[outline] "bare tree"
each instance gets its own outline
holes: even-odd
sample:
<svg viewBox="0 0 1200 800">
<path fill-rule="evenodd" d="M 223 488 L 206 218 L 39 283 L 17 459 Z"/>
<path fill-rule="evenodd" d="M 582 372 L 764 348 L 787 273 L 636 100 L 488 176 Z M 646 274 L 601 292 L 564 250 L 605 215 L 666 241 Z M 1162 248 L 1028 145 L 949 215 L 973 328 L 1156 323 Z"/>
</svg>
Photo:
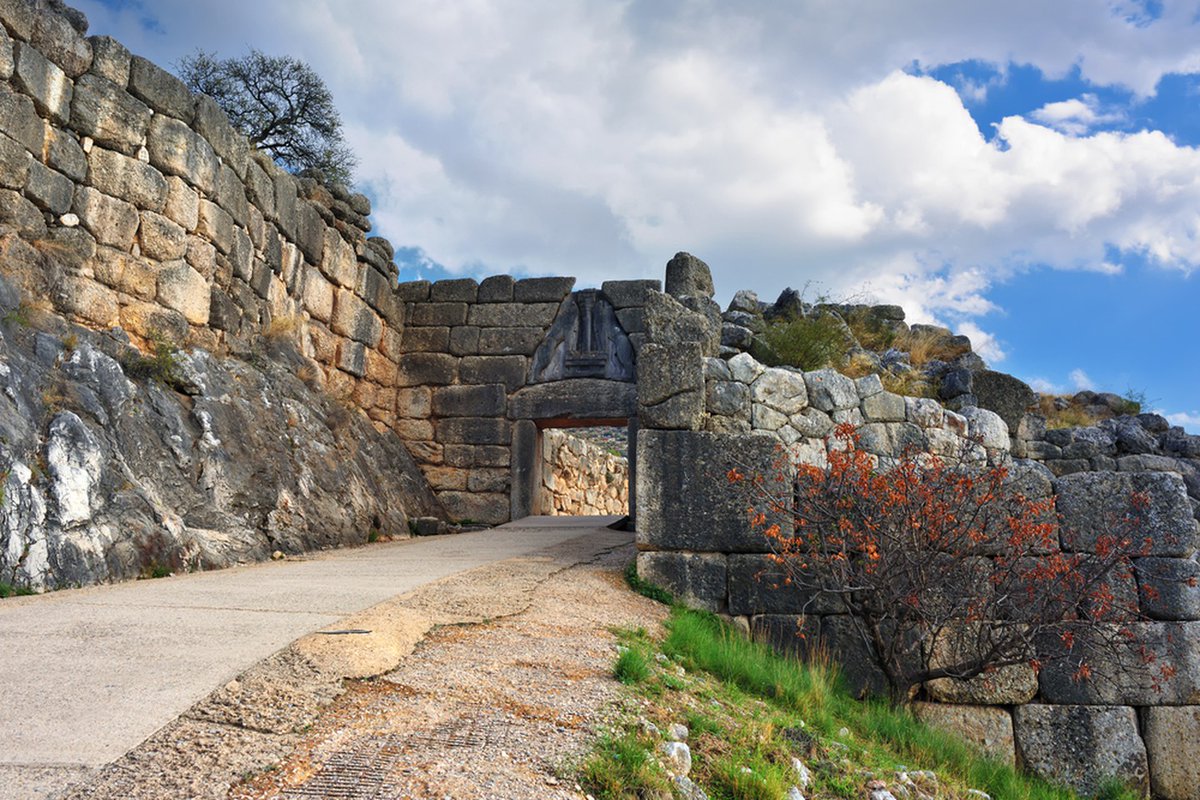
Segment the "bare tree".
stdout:
<svg viewBox="0 0 1200 800">
<path fill-rule="evenodd" d="M 327 180 L 349 184 L 357 161 L 343 140 L 340 116 L 325 82 L 308 64 L 289 56 L 268 56 L 255 49 L 241 58 L 219 59 L 213 54 L 198 50 L 176 64 L 180 77 L 193 91 L 209 95 L 225 111 L 234 127 L 245 135 L 253 145 L 267 152 L 288 171 L 319 170 Z"/>
</svg>

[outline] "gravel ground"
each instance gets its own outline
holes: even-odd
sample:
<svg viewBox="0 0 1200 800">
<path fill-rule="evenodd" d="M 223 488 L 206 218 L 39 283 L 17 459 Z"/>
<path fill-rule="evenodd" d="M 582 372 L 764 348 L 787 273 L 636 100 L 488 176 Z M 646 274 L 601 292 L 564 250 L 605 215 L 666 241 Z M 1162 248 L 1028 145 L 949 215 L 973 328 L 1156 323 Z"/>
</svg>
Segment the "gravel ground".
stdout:
<svg viewBox="0 0 1200 800">
<path fill-rule="evenodd" d="M 613 534 L 609 551 L 577 567 L 569 543 L 536 557 L 509 560 L 454 576 L 350 618 L 343 627 L 373 630 L 373 636 L 310 636 L 239 676 L 88 783 L 65 795 L 70 800 L 201 798 L 248 800 L 318 798 L 397 800 L 404 798 L 582 798 L 573 781 L 561 777 L 586 752 L 601 726 L 619 711 L 620 687 L 610 676 L 615 653 L 612 626 L 641 626 L 655 632 L 667 609 L 627 590 L 620 572 L 635 554 L 626 534 Z"/>
</svg>

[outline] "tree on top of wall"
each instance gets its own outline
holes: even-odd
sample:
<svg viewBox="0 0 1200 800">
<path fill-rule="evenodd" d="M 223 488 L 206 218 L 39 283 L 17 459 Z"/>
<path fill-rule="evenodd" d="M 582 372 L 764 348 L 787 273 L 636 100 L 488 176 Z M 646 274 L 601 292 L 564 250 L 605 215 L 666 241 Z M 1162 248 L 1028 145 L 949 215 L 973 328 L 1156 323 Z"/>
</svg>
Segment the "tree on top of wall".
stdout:
<svg viewBox="0 0 1200 800">
<path fill-rule="evenodd" d="M 209 95 L 225 111 L 234 127 L 246 136 L 252 145 L 269 153 L 276 162 L 291 172 L 318 170 L 326 180 L 350 185 L 356 158 L 344 142 L 340 117 L 328 88 L 320 76 L 306 63 L 290 56 L 268 56 L 255 49 L 240 58 L 219 59 L 213 54 L 198 50 L 177 63 L 178 75 L 192 91 Z"/>
<path fill-rule="evenodd" d="M 1073 680 L 1097 682 L 1122 671 L 1139 673 L 1157 687 L 1173 677 L 1173 669 L 1136 641 L 1129 623 L 1139 617 L 1138 593 L 1122 590 L 1133 585 L 1133 560 L 1148 553 L 1152 542 L 1143 533 L 1151 498 L 1136 491 L 1128 500 L 1127 511 L 1104 531 L 1090 532 L 1088 546 L 1077 546 L 1077 533 L 1060 524 L 1053 497 L 1038 497 L 1001 466 L 984 466 L 977 460 L 983 449 L 969 441 L 955 458 L 945 459 L 914 451 L 883 461 L 862 449 L 854 426 L 839 425 L 830 439 L 827 467 L 794 462 L 782 449 L 778 471 L 796 476 L 786 496 L 767 494 L 765 477 L 731 469 L 728 480 L 760 486 L 758 507 L 751 509 L 752 523 L 768 538 L 782 576 L 776 585 L 807 598 L 808 605 L 847 614 L 858 642 L 852 649 L 867 655 L 884 678 L 893 701 L 913 698 L 926 682 L 944 678 L 986 681 L 1001 668 L 1017 665 L 1068 667 Z"/>
</svg>

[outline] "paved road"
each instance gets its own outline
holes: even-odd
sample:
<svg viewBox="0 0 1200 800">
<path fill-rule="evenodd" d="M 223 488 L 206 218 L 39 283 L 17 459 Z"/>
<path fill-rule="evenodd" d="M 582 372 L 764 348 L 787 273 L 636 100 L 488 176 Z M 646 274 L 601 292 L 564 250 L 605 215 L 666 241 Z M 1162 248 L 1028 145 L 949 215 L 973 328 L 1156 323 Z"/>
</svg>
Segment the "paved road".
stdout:
<svg viewBox="0 0 1200 800">
<path fill-rule="evenodd" d="M 302 560 L 269 563 L 150 581 L 138 581 L 0 601 L 0 798 L 39 796 L 34 787 L 58 787 L 122 756 L 217 687 L 294 640 L 380 602 L 449 575 L 591 535 L 617 517 L 532 517 L 489 531 L 380 544 L 325 553 Z"/>
</svg>

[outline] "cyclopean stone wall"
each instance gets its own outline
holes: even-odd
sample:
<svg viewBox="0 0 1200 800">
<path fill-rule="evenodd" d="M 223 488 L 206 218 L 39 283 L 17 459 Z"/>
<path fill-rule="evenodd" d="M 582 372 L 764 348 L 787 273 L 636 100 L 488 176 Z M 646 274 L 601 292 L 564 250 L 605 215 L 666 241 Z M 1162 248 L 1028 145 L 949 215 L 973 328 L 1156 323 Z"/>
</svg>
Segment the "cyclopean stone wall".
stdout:
<svg viewBox="0 0 1200 800">
<path fill-rule="evenodd" d="M 572 435 L 569 431 L 550 429 L 543 432 L 542 465 L 542 510 L 545 514 L 574 516 L 587 515 L 623 515 L 627 513 L 629 484 L 627 459 L 606 450 L 594 442 Z"/>
<path fill-rule="evenodd" d="M 1129 662 L 1081 684 L 1062 666 L 1008 668 L 985 680 L 933 682 L 915 710 L 931 723 L 950 727 L 1005 760 L 1090 793 L 1105 776 L 1115 775 L 1169 800 L 1195 796 L 1199 778 L 1193 755 L 1200 747 L 1200 600 L 1197 523 L 1184 479 L 1164 461 L 1164 471 L 1146 472 L 1148 453 L 1124 461 L 1128 471 L 1098 471 L 1087 461 L 1088 471 L 1052 470 L 1033 460 L 1012 458 L 1008 426 L 997 413 L 969 406 L 952 413 L 935 401 L 891 395 L 872 377 L 854 380 L 825 369 L 813 372 L 766 368 L 744 352 L 724 360 L 713 357 L 712 336 L 719 327 L 707 312 L 707 268 L 695 259 L 668 267 L 668 291 L 646 301 L 648 337 L 639 358 L 639 467 L 636 481 L 638 572 L 689 604 L 722 613 L 756 637 L 785 652 L 801 654 L 815 645 L 831 650 L 852 687 L 880 691 L 883 677 L 873 670 L 846 617 L 789 587 L 775 589 L 767 539 L 749 523 L 748 507 L 764 505 L 749 481 L 732 485 L 727 476 L 731 467 L 761 476 L 771 495 L 788 497 L 793 478 L 779 464 L 783 447 L 804 463 L 823 464 L 827 454 L 824 438 L 839 421 L 857 425 L 866 450 L 885 460 L 912 446 L 934 453 L 1008 464 L 1030 497 L 1054 497 L 1065 530 L 1096 532 L 1121 510 L 1116 507 L 1136 489 L 1152 497 L 1151 552 L 1135 564 L 1134 578 L 1112 589 L 1121 597 L 1139 596 L 1143 621 L 1131 623 L 1138 640 L 1176 675 L 1157 692 L 1147 680 L 1141 658 L 1131 646 Z M 1117 455 L 1115 440 L 1089 457 Z M 771 521 L 790 522 L 782 511 Z"/>
<path fill-rule="evenodd" d="M 539 438 L 545 428 L 594 423 L 623 424 L 636 418 L 635 364 L 644 332 L 644 304 L 660 283 L 656 281 L 608 281 L 598 290 L 572 291 L 574 278 L 535 278 L 516 280 L 503 274 L 483 280 L 465 279 L 400 283 L 397 294 L 405 300 L 405 330 L 401 344 L 395 430 L 404 441 L 451 518 L 496 524 L 548 509 L 539 508 L 541 459 Z"/>
<path fill-rule="evenodd" d="M 177 78 L 108 37 L 86 37 L 86 17 L 70 9 L 63 15 L 23 0 L 0 1 L 0 246 L 7 255 L 1 268 L 37 302 L 49 301 L 65 317 L 100 330 L 120 325 L 137 343 L 154 339 L 221 352 L 247 353 L 263 334 L 295 341 L 317 366 L 325 389 L 364 410 L 383 429 L 394 419 L 396 369 L 403 326 L 403 306 L 394 293 L 397 273 L 388 241 L 369 237 L 371 208 L 366 196 L 283 172 L 268 156 L 249 147 L 210 97 L 192 95 Z M 54 255 L 52 267 L 44 266 L 42 254 Z"/>
</svg>

